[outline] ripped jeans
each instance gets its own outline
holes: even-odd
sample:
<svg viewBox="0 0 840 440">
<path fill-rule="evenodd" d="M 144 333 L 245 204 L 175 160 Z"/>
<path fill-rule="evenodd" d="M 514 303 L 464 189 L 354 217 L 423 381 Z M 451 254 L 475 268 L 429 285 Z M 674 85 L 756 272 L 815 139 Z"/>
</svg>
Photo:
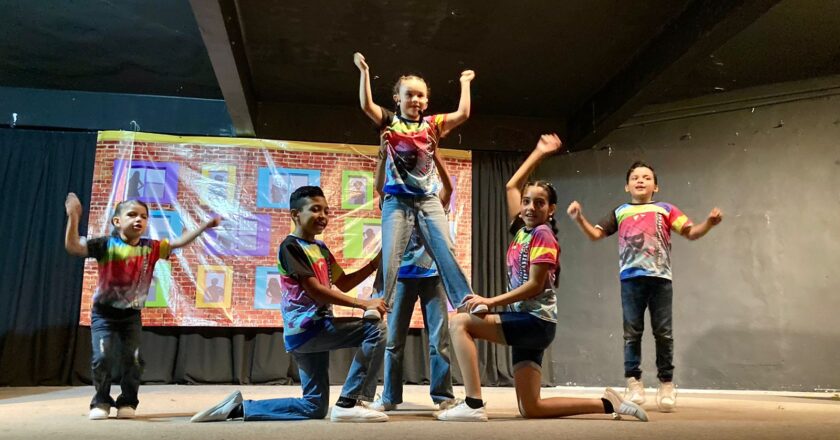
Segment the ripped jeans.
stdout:
<svg viewBox="0 0 840 440">
<path fill-rule="evenodd" d="M 91 402 L 90 407 L 101 405 L 136 408 L 139 402 L 137 397 L 144 363 L 140 351 L 140 344 L 142 331 L 140 310 L 131 309 L 123 310 L 99 304 L 95 304 L 91 313 L 92 363 L 92 378 L 96 393 Z M 115 401 L 110 395 L 112 379 L 111 372 L 114 364 L 120 367 L 120 381 L 121 393 Z"/>
</svg>

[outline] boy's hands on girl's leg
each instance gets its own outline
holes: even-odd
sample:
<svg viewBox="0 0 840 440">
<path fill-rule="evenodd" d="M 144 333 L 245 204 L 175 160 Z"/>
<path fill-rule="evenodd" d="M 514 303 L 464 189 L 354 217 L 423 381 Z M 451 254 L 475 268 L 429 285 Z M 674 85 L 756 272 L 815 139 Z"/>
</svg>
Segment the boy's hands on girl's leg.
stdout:
<svg viewBox="0 0 840 440">
<path fill-rule="evenodd" d="M 381 315 L 387 314 L 388 308 L 383 299 L 379 298 L 372 299 L 368 299 L 360 301 L 359 303 L 361 307 L 366 310 L 375 310 Z"/>
<path fill-rule="evenodd" d="M 81 217 L 82 211 L 82 207 L 80 202 L 78 198 L 74 193 L 70 192 L 67 196 L 65 202 L 65 207 L 66 213 L 68 217 L 77 216 Z"/>
</svg>

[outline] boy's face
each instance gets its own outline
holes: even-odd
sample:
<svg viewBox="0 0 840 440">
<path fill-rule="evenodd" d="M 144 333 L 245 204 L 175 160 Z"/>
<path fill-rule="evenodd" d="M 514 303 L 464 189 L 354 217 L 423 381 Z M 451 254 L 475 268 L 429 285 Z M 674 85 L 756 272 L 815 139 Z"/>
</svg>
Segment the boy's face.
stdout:
<svg viewBox="0 0 840 440">
<path fill-rule="evenodd" d="M 631 172 L 626 185 L 625 186 L 625 191 L 629 193 L 634 201 L 645 202 L 650 201 L 652 198 L 654 193 L 658 192 L 658 185 L 655 183 L 654 174 L 652 170 L 646 167 L 638 167 Z"/>
<path fill-rule="evenodd" d="M 321 234 L 328 224 L 329 216 L 329 208 L 326 200 L 323 196 L 305 197 L 305 203 L 300 210 L 291 209 L 291 214 L 295 224 L 299 226 L 303 232 L 314 237 L 315 236 Z"/>
<path fill-rule="evenodd" d="M 112 222 L 115 227 L 122 237 L 126 238 L 132 241 L 140 237 L 145 232 L 148 222 L 148 211 L 142 206 L 131 202 L 120 214 L 112 218 Z"/>
<path fill-rule="evenodd" d="M 404 117 L 411 119 L 418 119 L 423 111 L 425 111 L 428 105 L 428 90 L 425 82 L 414 78 L 402 79 L 399 91 L 399 95 L 395 95 L 394 99 L 398 104 L 401 112 Z"/>
</svg>

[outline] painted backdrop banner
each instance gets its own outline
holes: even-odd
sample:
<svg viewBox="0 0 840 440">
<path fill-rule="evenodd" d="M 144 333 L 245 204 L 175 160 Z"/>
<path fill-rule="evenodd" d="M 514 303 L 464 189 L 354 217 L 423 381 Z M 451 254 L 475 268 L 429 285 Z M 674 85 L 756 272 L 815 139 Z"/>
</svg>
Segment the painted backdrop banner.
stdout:
<svg viewBox="0 0 840 440">
<path fill-rule="evenodd" d="M 112 230 L 110 219 L 119 200 L 136 199 L 146 202 L 150 209 L 147 236 L 156 239 L 175 238 L 213 216 L 222 216 L 222 225 L 205 233 L 189 246 L 176 250 L 168 261 L 158 262 L 143 313 L 144 326 L 282 327 L 277 250 L 281 240 L 293 230 L 289 209 L 289 195 L 302 185 L 322 186 L 332 213 L 328 227 L 320 239 L 325 241 L 345 271 L 352 271 L 366 264 L 380 249 L 381 213 L 373 182 L 378 146 L 275 141 L 237 138 L 183 137 L 134 132 L 110 131 L 99 133 L 91 203 L 89 237 L 108 235 Z M 450 229 L 461 268 L 469 276 L 471 269 L 471 161 L 469 152 L 441 150 L 455 187 L 449 215 Z M 86 260 L 81 309 L 81 325 L 90 325 L 91 300 L 97 279 L 95 259 Z M 362 298 L 372 295 L 373 275 L 346 295 Z M 334 306 L 335 316 L 361 316 L 362 311 Z M 418 302 L 411 324 L 414 328 L 423 327 Z"/>
</svg>

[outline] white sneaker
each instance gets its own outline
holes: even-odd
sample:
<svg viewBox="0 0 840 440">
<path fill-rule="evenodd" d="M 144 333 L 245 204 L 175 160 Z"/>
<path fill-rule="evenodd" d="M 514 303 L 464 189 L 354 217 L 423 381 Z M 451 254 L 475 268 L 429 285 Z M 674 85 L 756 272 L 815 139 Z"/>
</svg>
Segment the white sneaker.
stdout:
<svg viewBox="0 0 840 440">
<path fill-rule="evenodd" d="M 644 422 L 648 422 L 648 417 L 644 409 L 639 405 L 628 400 L 624 400 L 616 391 L 611 388 L 606 388 L 602 398 L 608 400 L 613 405 L 614 415 L 614 419 L 621 419 L 621 415 L 626 415 L 634 417 Z"/>
<path fill-rule="evenodd" d="M 388 403 L 384 402 L 381 396 L 377 395 L 374 401 L 366 405 L 366 407 L 372 410 L 380 412 L 397 410 L 397 404 Z"/>
<path fill-rule="evenodd" d="M 464 401 L 462 399 L 452 398 L 453 399 L 448 399 L 437 403 L 437 410 L 439 411 L 443 411 L 455 406 L 456 406 Z"/>
<path fill-rule="evenodd" d="M 455 405 L 436 413 L 435 416 L 438 420 L 445 421 L 478 422 L 484 422 L 488 421 L 486 410 L 484 406 L 476 409 L 469 407 L 464 400 Z"/>
<path fill-rule="evenodd" d="M 235 407 L 243 402 L 243 398 L 240 391 L 235 391 L 219 403 L 196 414 L 190 419 L 190 422 L 197 423 L 203 422 L 222 421 L 226 420 Z"/>
<path fill-rule="evenodd" d="M 646 402 L 644 386 L 643 382 L 632 377 L 627 378 L 627 383 L 624 398 L 638 405 L 642 405 Z"/>
<path fill-rule="evenodd" d="M 116 417 L 119 419 L 133 419 L 135 416 L 135 409 L 129 406 L 125 406 L 117 409 L 117 413 Z"/>
<path fill-rule="evenodd" d="M 363 319 L 368 320 L 375 321 L 379 321 L 383 318 L 382 317 L 378 310 L 374 309 L 366 309 L 363 315 Z"/>
<path fill-rule="evenodd" d="M 334 405 L 331 411 L 330 420 L 334 422 L 363 423 L 384 422 L 388 420 L 388 416 L 382 412 L 369 408 L 363 401 L 357 401 L 357 404 L 351 408 L 345 408 Z"/>
<path fill-rule="evenodd" d="M 657 392 L 656 400 L 658 408 L 663 412 L 672 412 L 676 405 L 676 390 L 673 382 L 661 382 Z"/>
<path fill-rule="evenodd" d="M 90 420 L 99 420 L 108 419 L 110 412 L 110 405 L 97 405 L 90 409 L 89 416 L 88 416 Z"/>
</svg>

